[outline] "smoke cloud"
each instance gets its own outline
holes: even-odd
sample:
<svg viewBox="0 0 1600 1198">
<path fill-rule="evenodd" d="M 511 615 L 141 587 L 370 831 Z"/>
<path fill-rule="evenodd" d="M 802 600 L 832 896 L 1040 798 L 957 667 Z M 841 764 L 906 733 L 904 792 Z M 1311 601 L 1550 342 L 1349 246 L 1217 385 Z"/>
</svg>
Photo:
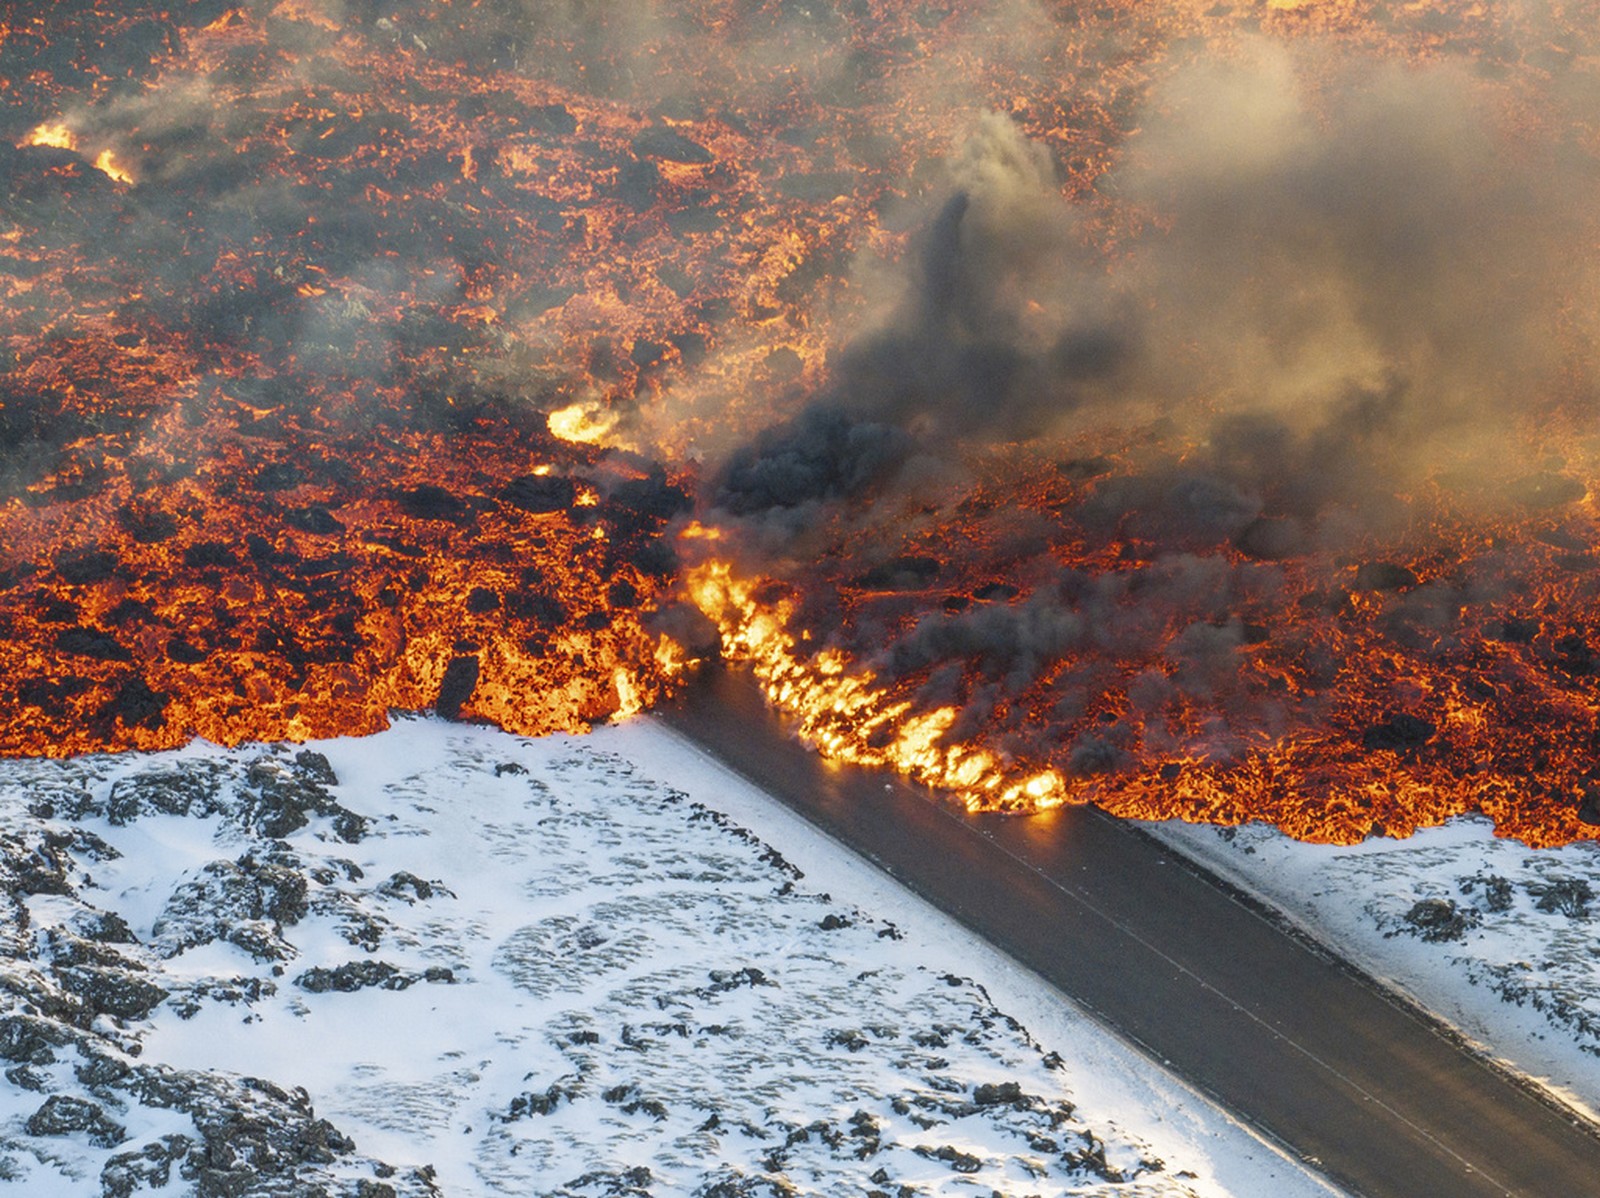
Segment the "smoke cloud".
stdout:
<svg viewBox="0 0 1600 1198">
<path fill-rule="evenodd" d="M 1290 522 L 1255 534 L 1266 557 L 1296 551 L 1330 507 L 1370 509 L 1358 521 L 1388 519 L 1385 499 L 1428 480 L 1489 490 L 1472 502 L 1525 497 L 1549 462 L 1507 460 L 1506 434 L 1543 408 L 1572 401 L 1572 379 L 1589 374 L 1592 280 L 1583 234 L 1591 171 L 1552 140 L 1519 134 L 1502 111 L 1504 98 L 1457 66 L 1338 61 L 1327 49 L 1292 49 L 1250 42 L 1233 59 L 1189 66 L 1156 91 L 1120 163 L 1097 187 L 1128 233 L 1109 245 L 1085 206 L 1066 200 L 1052 154 L 999 114 L 985 115 L 945 166 L 946 186 L 907 258 L 889 317 L 842 349 L 817 407 L 835 413 L 827 435 L 840 442 L 838 419 L 901 430 L 922 451 L 953 458 L 983 443 L 1077 435 L 1103 424 L 1147 422 L 1184 444 L 1186 478 L 1115 484 L 1136 507 L 1187 486 L 1194 502 L 1181 505 L 1236 536 L 1264 514 Z M 785 460 L 827 457 L 816 418 L 805 416 L 740 452 L 718 481 L 715 500 L 734 514 L 840 496 L 850 480 L 881 488 L 884 471 L 816 473 L 813 487 L 751 488 Z"/>
<path fill-rule="evenodd" d="M 1111 772 L 1149 753 L 1230 763 L 1287 728 L 1325 720 L 1342 664 L 1292 617 L 1340 616 L 1358 590 L 1384 604 L 1381 634 L 1409 653 L 1460 649 L 1460 612 L 1503 585 L 1475 580 L 1471 565 L 1435 580 L 1373 555 L 1375 544 L 1404 542 L 1430 511 L 1558 513 L 1586 488 L 1538 426 L 1554 414 L 1582 419 L 1593 374 L 1592 164 L 1463 64 L 1382 62 L 1260 40 L 1177 70 L 1151 93 L 1114 167 L 1077 195 L 1052 151 L 1002 114 L 980 116 L 947 160 L 904 257 L 880 289 L 882 315 L 840 347 L 807 407 L 734 453 L 711 479 L 710 501 L 777 570 L 818 553 L 819 510 L 830 513 L 847 567 L 838 578 L 848 620 L 833 609 L 801 612 L 813 644 L 840 643 L 923 710 L 953 705 L 961 713 L 949 733 L 1083 776 Z M 1043 510 L 976 478 L 1021 441 L 1038 461 L 1057 456 L 1069 498 Z M 1034 527 L 1034 544 L 1000 543 L 987 535 L 991 505 L 997 522 Z M 1302 688 L 1290 698 L 1267 661 L 1290 662 Z M 911 578 L 902 563 L 926 560 L 930 568 Z"/>
</svg>

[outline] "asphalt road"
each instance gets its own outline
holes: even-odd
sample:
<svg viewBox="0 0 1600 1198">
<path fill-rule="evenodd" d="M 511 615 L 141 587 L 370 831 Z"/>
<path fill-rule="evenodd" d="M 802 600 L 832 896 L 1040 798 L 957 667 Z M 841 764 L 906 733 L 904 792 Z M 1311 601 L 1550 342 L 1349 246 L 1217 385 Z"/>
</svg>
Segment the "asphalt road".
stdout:
<svg viewBox="0 0 1600 1198">
<path fill-rule="evenodd" d="M 1074 808 L 1031 817 L 972 816 L 888 774 L 826 764 L 788 736 L 748 678 L 710 669 L 664 718 L 704 749 L 1034 971 L 1182 1077 L 1350 1191 L 1373 1198 L 1595 1198 L 1600 1195 L 1600 1134 L 1459 1047 L 1433 1023 L 1348 967 L 1278 927 L 1257 908 L 1144 835 L 1095 809 Z"/>
</svg>

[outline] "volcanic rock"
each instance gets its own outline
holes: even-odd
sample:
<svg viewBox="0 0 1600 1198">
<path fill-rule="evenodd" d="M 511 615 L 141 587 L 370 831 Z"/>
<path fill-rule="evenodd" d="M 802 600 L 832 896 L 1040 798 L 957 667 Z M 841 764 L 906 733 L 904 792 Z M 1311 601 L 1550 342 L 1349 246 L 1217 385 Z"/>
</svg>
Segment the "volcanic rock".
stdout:
<svg viewBox="0 0 1600 1198">
<path fill-rule="evenodd" d="M 1576 633 L 1571 633 L 1555 639 L 1553 646 L 1556 652 L 1553 664 L 1562 672 L 1575 677 L 1584 677 L 1596 672 L 1596 655 L 1583 635 Z"/>
<path fill-rule="evenodd" d="M 177 887 L 152 925 L 152 946 L 159 955 L 170 958 L 189 948 L 223 939 L 236 944 L 260 959 L 283 959 L 293 954 L 279 934 L 283 926 L 297 923 L 307 915 L 307 879 L 296 869 L 297 859 L 285 850 L 275 862 L 247 852 L 236 861 L 218 861 L 207 864 L 194 879 Z"/>
<path fill-rule="evenodd" d="M 118 780 L 112 785 L 105 812 L 110 822 L 119 826 L 129 824 L 146 811 L 182 816 L 207 817 L 220 811 L 220 769 L 199 763 L 181 767 L 152 767 Z"/>
<path fill-rule="evenodd" d="M 687 492 L 669 483 L 663 470 L 658 468 L 644 478 L 622 482 L 608 496 L 608 517 L 621 528 L 631 531 L 643 531 L 692 509 L 693 501 Z"/>
<path fill-rule="evenodd" d="M 634 546 L 627 559 L 644 576 L 657 579 L 668 579 L 676 573 L 680 564 L 678 556 L 672 545 L 667 540 L 658 538 L 643 541 Z"/>
<path fill-rule="evenodd" d="M 56 562 L 56 573 L 66 582 L 73 585 L 90 585 L 109 580 L 118 571 L 119 561 L 115 555 L 100 550 L 63 557 Z"/>
<path fill-rule="evenodd" d="M 1481 918 L 1476 910 L 1469 908 L 1460 908 L 1453 900 L 1430 898 L 1417 901 L 1404 917 L 1407 924 L 1425 941 L 1437 943 L 1462 939 L 1467 931 L 1477 926 Z"/>
<path fill-rule="evenodd" d="M 564 625 L 568 618 L 568 609 L 558 598 L 539 590 L 526 590 L 513 593 L 506 598 L 506 605 L 513 616 L 530 621 L 544 629 L 555 629 Z"/>
<path fill-rule="evenodd" d="M 340 521 L 325 507 L 314 505 L 304 508 L 292 509 L 285 513 L 285 522 L 297 530 L 317 535 L 334 535 L 345 530 L 345 525 Z"/>
<path fill-rule="evenodd" d="M 564 104 L 557 103 L 526 107 L 524 111 L 529 128 L 550 134 L 571 135 L 577 131 L 578 124 L 576 119 Z"/>
<path fill-rule="evenodd" d="M 525 1093 L 514 1098 L 504 1115 L 494 1116 L 505 1122 L 512 1122 L 533 1115 L 547 1115 L 553 1112 L 565 1095 L 565 1091 L 557 1084 L 553 1084 L 541 1094 Z"/>
<path fill-rule="evenodd" d="M 435 707 L 438 714 L 445 720 L 459 720 L 463 705 L 467 703 L 476 687 L 480 672 L 480 662 L 476 655 L 463 655 L 452 658 L 444 673 Z"/>
<path fill-rule="evenodd" d="M 922 590 L 933 584 L 943 567 L 937 559 L 924 556 L 907 555 L 894 557 L 871 568 L 854 581 L 854 585 L 869 590 L 907 591 Z"/>
<path fill-rule="evenodd" d="M 138 544 L 156 544 L 171 538 L 178 530 L 178 522 L 172 515 L 158 508 L 130 502 L 117 510 L 118 522 Z"/>
<path fill-rule="evenodd" d="M 1007 601 L 1016 597 L 1020 592 L 1017 586 L 1007 583 L 996 582 L 984 585 L 974 590 L 972 598 L 981 601 Z"/>
<path fill-rule="evenodd" d="M 1580 878 L 1564 878 L 1528 886 L 1528 891 L 1534 896 L 1536 909 L 1548 913 L 1558 913 L 1574 919 L 1582 919 L 1588 916 L 1590 903 L 1594 900 L 1594 890 L 1587 880 Z"/>
<path fill-rule="evenodd" d="M 667 355 L 668 347 L 664 344 L 646 339 L 638 339 L 629 354 L 629 360 L 639 369 L 647 369 L 656 365 Z"/>
<path fill-rule="evenodd" d="M 38 618 L 45 623 L 68 624 L 77 623 L 81 615 L 81 608 L 77 604 L 54 595 L 42 594 L 36 600 Z"/>
<path fill-rule="evenodd" d="M 56 648 L 63 652 L 76 654 L 104 661 L 127 662 L 132 661 L 132 653 L 108 633 L 93 628 L 75 627 L 61 630 L 55 637 Z"/>
<path fill-rule="evenodd" d="M 1433 738 L 1437 730 L 1434 724 L 1426 720 L 1404 713 L 1398 713 L 1383 721 L 1372 725 L 1365 730 L 1362 736 L 1362 745 L 1369 750 L 1389 750 L 1399 752 L 1420 748 Z"/>
<path fill-rule="evenodd" d="M 234 565 L 236 561 L 233 551 L 220 541 L 196 542 L 186 547 L 183 554 L 183 561 L 186 566 L 199 568 L 208 567 L 226 567 Z"/>
<path fill-rule="evenodd" d="M 1265 561 L 1278 561 L 1296 556 L 1306 548 L 1305 534 L 1298 522 L 1287 518 L 1258 517 L 1245 526 L 1234 538 L 1235 547 L 1248 557 Z"/>
<path fill-rule="evenodd" d="M 714 156 L 707 148 L 669 128 L 657 126 L 646 130 L 638 135 L 633 142 L 633 151 L 641 158 L 655 158 L 678 163 L 698 165 L 708 164 L 714 161 Z"/>
<path fill-rule="evenodd" d="M 540 514 L 568 509 L 575 503 L 577 492 L 576 485 L 570 477 L 552 474 L 548 475 L 526 474 L 513 479 L 501 492 L 500 497 L 508 504 L 534 514 Z"/>
<path fill-rule="evenodd" d="M 154 622 L 157 618 L 154 610 L 144 601 L 133 599 L 123 599 L 106 613 L 106 621 L 119 626 L 131 624 Z"/>
<path fill-rule="evenodd" d="M 923 1145 L 914 1146 L 913 1151 L 926 1158 L 947 1162 L 956 1173 L 976 1173 L 982 1166 L 982 1159 L 948 1145 L 941 1146 L 936 1149 Z"/>
<path fill-rule="evenodd" d="M 115 912 L 106 912 L 96 911 L 85 915 L 78 925 L 84 938 L 107 944 L 132 944 L 137 942 L 125 919 Z"/>
<path fill-rule="evenodd" d="M 1587 487 L 1578 479 L 1551 472 L 1545 472 L 1525 477 L 1514 484 L 1511 490 L 1513 499 L 1524 506 L 1536 509 L 1547 509 L 1564 506 L 1582 500 L 1587 493 Z"/>
<path fill-rule="evenodd" d="M 304 972 L 295 979 L 295 985 L 311 993 L 323 993 L 334 991 L 350 993 L 367 987 L 380 987 L 386 990 L 403 990 L 414 984 L 417 978 L 403 973 L 390 963 L 379 961 L 359 960 L 346 963 L 333 968 L 315 967 Z"/>
<path fill-rule="evenodd" d="M 430 883 L 408 871 L 399 871 L 378 886 L 379 893 L 411 903 L 421 900 L 425 901 L 434 897 L 435 889 Z"/>
<path fill-rule="evenodd" d="M 67 894 L 72 890 L 67 876 L 71 862 L 61 851 L 65 843 L 48 833 L 30 843 L 7 837 L 0 841 L 7 851 L 3 872 L 9 889 L 18 896 L 41 894 Z"/>
<path fill-rule="evenodd" d="M 1394 591 L 1416 586 L 1420 580 L 1412 570 L 1401 564 L 1386 562 L 1369 562 L 1361 565 L 1356 573 L 1355 586 L 1357 590 Z"/>
<path fill-rule="evenodd" d="M 167 998 L 169 992 L 164 988 L 142 978 L 131 970 L 84 965 L 58 972 L 58 979 L 65 989 L 81 998 L 89 1009 L 98 1014 L 107 1014 L 124 1019 L 143 1019 Z"/>
<path fill-rule="evenodd" d="M 326 756 L 319 752 L 309 749 L 302 749 L 296 753 L 293 759 L 295 768 L 307 781 L 320 786 L 331 786 L 338 785 L 339 780 Z"/>
<path fill-rule="evenodd" d="M 358 839 L 363 821 L 339 806 L 312 770 L 298 769 L 274 758 L 264 758 L 252 764 L 247 773 L 247 801 L 244 811 L 245 821 L 261 835 L 273 838 L 280 838 L 306 825 L 314 814 L 333 817 L 343 839 Z"/>
<path fill-rule="evenodd" d="M 304 469 L 292 462 L 272 462 L 263 467 L 256 475 L 255 484 L 257 489 L 270 492 L 292 489 L 305 481 L 308 476 Z"/>
<path fill-rule="evenodd" d="M 27 1119 L 26 1128 L 31 1136 L 59 1136 L 79 1132 L 86 1132 L 91 1143 L 103 1148 L 113 1147 L 127 1138 L 126 1129 L 109 1118 L 98 1104 L 91 1101 L 60 1095 L 53 1095 Z"/>
<path fill-rule="evenodd" d="M 50 1065 L 57 1059 L 54 1049 L 77 1043 L 81 1035 L 54 1021 L 38 1015 L 12 1013 L 0 1017 L 0 1058 L 8 1061 L 36 1065 Z"/>
<path fill-rule="evenodd" d="M 615 194 L 620 201 L 639 212 L 647 211 L 654 205 L 661 175 L 655 163 L 646 158 L 633 158 L 623 163 L 619 171 Z"/>
<path fill-rule="evenodd" d="M 194 1142 L 190 1137 L 179 1134 L 170 1134 L 142 1146 L 139 1150 L 119 1154 L 111 1158 L 102 1169 L 100 1180 L 103 1198 L 129 1198 L 140 1190 L 162 1188 L 169 1184 L 173 1165 L 186 1159 L 194 1146 Z"/>
<path fill-rule="evenodd" d="M 1481 882 L 1483 889 L 1482 908 L 1493 915 L 1510 911 L 1514 903 L 1513 889 L 1510 880 L 1502 876 L 1491 874 L 1462 879 L 1459 884 L 1462 894 L 1470 894 Z"/>
<path fill-rule="evenodd" d="M 461 499 L 444 488 L 434 484 L 422 484 L 398 493 L 397 498 L 403 511 L 414 518 L 456 522 L 466 517 L 470 511 L 469 505 Z"/>
<path fill-rule="evenodd" d="M 1535 620 L 1508 616 L 1503 620 L 1490 623 L 1485 628 L 1485 638 L 1510 644 L 1531 644 L 1540 629 L 1539 622 Z"/>
<path fill-rule="evenodd" d="M 103 716 L 114 718 L 131 727 L 158 728 L 165 724 L 164 712 L 171 698 L 167 693 L 154 691 L 142 676 L 134 675 L 121 684 L 112 700 L 102 712 Z"/>
<path fill-rule="evenodd" d="M 979 1106 L 1015 1103 L 1023 1100 L 1020 1084 L 1015 1081 L 995 1084 L 981 1084 L 973 1091 L 973 1102 Z"/>
</svg>

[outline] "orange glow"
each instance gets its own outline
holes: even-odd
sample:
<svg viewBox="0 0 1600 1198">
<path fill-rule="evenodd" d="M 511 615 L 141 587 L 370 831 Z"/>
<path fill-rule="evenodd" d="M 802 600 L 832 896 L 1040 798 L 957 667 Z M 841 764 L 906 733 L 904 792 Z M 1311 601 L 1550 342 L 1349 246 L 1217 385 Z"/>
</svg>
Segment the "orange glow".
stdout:
<svg viewBox="0 0 1600 1198">
<path fill-rule="evenodd" d="M 5 32 L 49 67 L 0 82 L 22 140 L 8 154 L 0 304 L 0 753 L 45 754 L 370 732 L 397 710 L 433 709 L 531 734 L 582 729 L 651 709 L 715 652 L 749 667 L 801 738 L 832 759 L 894 769 L 980 810 L 1027 811 L 1089 801 L 1130 817 L 1271 822 L 1306 840 L 1351 842 L 1475 813 L 1533 845 L 1600 834 L 1600 461 L 1594 380 L 1575 364 L 1547 396 L 1502 379 L 1518 458 L 1542 463 L 1518 503 L 1478 510 L 1449 498 L 1449 479 L 1495 465 L 1497 446 L 1439 464 L 1373 528 L 1354 522 L 1322 547 L 1262 552 L 1227 536 L 1169 547 L 1124 496 L 1154 454 L 1185 471 L 1219 449 L 1182 421 L 1188 409 L 1225 409 L 1229 384 L 1185 377 L 1184 412 L 1072 407 L 1070 427 L 1017 446 L 943 430 L 938 412 L 903 421 L 933 448 L 876 509 L 852 493 L 768 524 L 717 508 L 722 464 L 820 398 L 857 411 L 836 367 L 865 334 L 895 322 L 897 290 L 923 284 L 918 255 L 949 201 L 964 128 L 999 112 L 1057 173 L 1046 180 L 1096 281 L 1130 271 L 1137 235 L 1172 223 L 1159 202 L 1119 195 L 1114 171 L 1140 152 L 1178 72 L 1264 44 L 1315 38 L 1305 66 L 1312 95 L 1347 61 L 1447 68 L 1515 133 L 1539 134 L 1573 159 L 1600 159 L 1600 128 L 1578 99 L 1595 93 L 1600 30 L 1581 7 L 1319 0 L 1021 5 L 997 23 L 978 6 L 871 0 L 853 6 L 753 4 L 612 5 L 593 23 L 557 6 L 281 1 L 187 25 L 182 6 L 51 34 L 51 14 Z M 1054 343 L 1057 298 L 1027 275 L 1000 336 Z M 1592 344 L 1594 296 L 1572 295 L 1551 340 Z M 994 629 L 1018 629 L 1026 651 L 996 652 Z M 1271 324 L 1285 295 L 1264 295 L 1258 322 Z M 1000 248 L 1022 259 L 1039 249 L 1025 237 Z"/>
<path fill-rule="evenodd" d="M 77 136 L 63 123 L 45 123 L 34 129 L 23 144 L 31 146 L 49 147 L 75 151 L 78 146 Z"/>
<path fill-rule="evenodd" d="M 1070 799 L 1064 780 L 1052 770 L 1019 768 L 978 747 L 946 743 L 945 736 L 958 714 L 948 707 L 913 715 L 910 703 L 892 700 L 876 684 L 870 670 L 852 669 L 840 655 L 824 652 L 807 663 L 788 627 L 791 608 L 784 602 L 768 609 L 754 600 L 755 583 L 735 577 L 729 563 L 713 561 L 690 572 L 687 585 L 697 605 L 720 626 L 725 656 L 751 665 L 771 703 L 797 719 L 797 735 L 831 760 L 893 769 L 929 786 L 951 792 L 972 810 L 1034 810 L 1060 805 Z"/>
<path fill-rule="evenodd" d="M 135 181 L 133 176 L 118 164 L 112 150 L 106 148 L 97 156 L 94 164 L 96 168 L 118 182 L 132 185 Z"/>
<path fill-rule="evenodd" d="M 547 419 L 551 433 L 565 441 L 593 445 L 604 444 L 619 422 L 619 416 L 588 403 L 578 403 L 548 413 Z"/>
</svg>

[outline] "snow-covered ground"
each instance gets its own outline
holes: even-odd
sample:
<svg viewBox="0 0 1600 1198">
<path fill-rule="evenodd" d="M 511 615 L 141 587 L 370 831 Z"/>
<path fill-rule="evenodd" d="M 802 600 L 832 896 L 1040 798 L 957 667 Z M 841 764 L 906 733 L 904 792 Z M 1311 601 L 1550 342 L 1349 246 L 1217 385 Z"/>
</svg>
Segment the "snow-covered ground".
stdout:
<svg viewBox="0 0 1600 1198">
<path fill-rule="evenodd" d="M 1486 1054 L 1539 1081 L 1560 1098 L 1592 1115 L 1600 1109 L 1600 845 L 1593 841 L 1540 851 L 1494 837 L 1488 820 L 1467 817 L 1401 841 L 1377 838 L 1346 848 L 1296 843 L 1273 828 L 1253 824 L 1235 829 L 1173 824 L 1143 825 L 1163 841 L 1279 909 L 1303 930 L 1450 1023 Z"/>
<path fill-rule="evenodd" d="M 0 1059 L 0 1176 L 31 1194 L 473 1195 L 1014 1194 L 1325 1196 L 1332 1192 L 1073 1010 L 1063 999 L 652 721 L 539 742 L 429 719 L 407 719 L 382 735 L 313 745 L 0 763 Z"/>
</svg>

